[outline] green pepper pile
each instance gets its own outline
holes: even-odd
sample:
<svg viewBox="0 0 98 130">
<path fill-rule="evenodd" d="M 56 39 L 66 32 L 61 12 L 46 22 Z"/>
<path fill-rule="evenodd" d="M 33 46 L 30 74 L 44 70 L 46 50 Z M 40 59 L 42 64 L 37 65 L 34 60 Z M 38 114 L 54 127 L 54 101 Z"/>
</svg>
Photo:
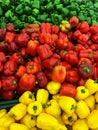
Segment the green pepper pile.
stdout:
<svg viewBox="0 0 98 130">
<path fill-rule="evenodd" d="M 16 27 L 20 29 L 24 27 L 29 23 L 36 23 L 40 24 L 42 22 L 48 22 L 52 24 L 59 25 L 60 23 L 63 19 L 68 20 L 73 16 L 77 16 L 80 20 L 81 21 L 88 21 L 90 25 L 92 24 L 96 24 L 98 20 L 98 12 L 97 14 L 98 6 L 98 0 L 76 0 L 78 1 L 74 0 L 37 0 L 9 0 L 3 1 L 5 0 L 0 0 L 0 27 L 4 28 L 6 23 L 13 23 Z"/>
</svg>

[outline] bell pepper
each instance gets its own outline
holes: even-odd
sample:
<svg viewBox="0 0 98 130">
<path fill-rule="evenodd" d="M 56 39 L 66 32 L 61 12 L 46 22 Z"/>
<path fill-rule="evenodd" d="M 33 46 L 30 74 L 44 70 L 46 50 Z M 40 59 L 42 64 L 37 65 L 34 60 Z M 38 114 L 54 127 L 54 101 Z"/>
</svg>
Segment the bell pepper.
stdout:
<svg viewBox="0 0 98 130">
<path fill-rule="evenodd" d="M 83 45 L 87 44 L 88 40 L 89 40 L 89 36 L 86 34 L 81 34 L 80 36 L 79 34 L 78 41 L 77 39 L 78 44 L 82 44 Z"/>
<path fill-rule="evenodd" d="M 40 29 L 41 27 L 41 32 L 44 33 L 51 33 L 51 27 L 50 23 L 43 23 L 45 22 L 42 23 Z"/>
<path fill-rule="evenodd" d="M 97 34 L 98 32 L 98 25 L 92 25 L 91 27 L 90 25 L 90 30 L 91 34 Z"/>
<path fill-rule="evenodd" d="M 9 76 L 14 74 L 16 70 L 17 66 L 16 62 L 8 60 L 4 65 L 4 74 Z"/>
<path fill-rule="evenodd" d="M 98 120 L 98 117 L 97 119 L 98 115 L 98 110 L 93 110 L 88 116 L 86 119 L 86 122 L 88 126 L 90 129 L 94 129 L 98 128 L 98 122 L 97 124 Z"/>
<path fill-rule="evenodd" d="M 67 69 L 65 70 L 70 70 L 71 69 L 71 65 L 67 62 L 65 61 L 61 61 L 60 64 L 61 65 L 65 67 Z"/>
<path fill-rule="evenodd" d="M 9 127 L 13 122 L 14 124 L 15 120 L 12 116 L 11 118 L 8 114 L 3 115 L 0 119 L 0 126 L 3 127 Z"/>
<path fill-rule="evenodd" d="M 26 49 L 27 53 L 31 55 L 31 56 L 35 56 L 37 52 L 37 48 L 39 44 L 40 43 L 36 40 L 29 40 L 27 44 L 27 48 Z"/>
<path fill-rule="evenodd" d="M 64 82 L 61 86 L 60 91 L 60 96 L 66 96 L 75 97 L 76 93 L 76 86 L 75 86 L 71 84 L 67 83 Z"/>
<path fill-rule="evenodd" d="M 51 33 L 55 34 L 59 34 L 58 33 L 60 30 L 58 26 L 54 25 L 52 26 L 51 27 Z"/>
<path fill-rule="evenodd" d="M 30 91 L 25 91 L 19 98 L 19 102 L 26 104 L 24 105 L 28 105 L 32 102 L 35 101 L 34 93 L 33 93 Z"/>
<path fill-rule="evenodd" d="M 89 90 L 84 86 L 78 86 L 76 90 L 75 100 L 76 99 L 77 100 L 81 100 L 86 99 L 89 95 Z"/>
<path fill-rule="evenodd" d="M 57 94 L 59 91 L 61 87 L 61 83 L 52 81 L 49 81 L 46 87 L 50 94 Z"/>
<path fill-rule="evenodd" d="M 36 78 L 38 82 L 39 86 L 39 87 L 44 88 L 46 88 L 47 82 L 48 84 L 48 79 L 45 74 L 44 72 L 39 72 L 36 74 Z"/>
<path fill-rule="evenodd" d="M 0 51 L 7 52 L 9 49 L 9 44 L 6 42 L 1 42 L 0 45 Z"/>
<path fill-rule="evenodd" d="M 85 120 L 86 119 L 79 119 L 73 124 L 72 129 L 74 130 L 78 129 L 76 130 L 89 130 L 88 126 Z"/>
<path fill-rule="evenodd" d="M 89 95 L 91 95 L 98 91 L 98 84 L 95 80 L 91 79 L 87 79 L 87 81 L 86 81 L 84 86 L 89 90 Z"/>
<path fill-rule="evenodd" d="M 33 116 L 29 114 L 26 114 L 20 121 L 20 123 L 26 125 L 29 129 L 30 127 L 30 129 L 36 125 L 36 116 Z"/>
<path fill-rule="evenodd" d="M 17 120 L 17 121 L 23 118 L 27 111 L 27 109 L 26 105 L 22 103 L 19 103 L 15 105 L 11 108 L 10 109 L 8 113 L 9 116 L 12 117 L 13 117 L 13 119 Z"/>
<path fill-rule="evenodd" d="M 93 57 L 95 62 L 98 62 L 98 50 L 97 50 L 93 52 Z"/>
<path fill-rule="evenodd" d="M 1 109 L 0 112 L 0 118 L 7 114 L 7 110 L 5 109 Z"/>
<path fill-rule="evenodd" d="M 71 29 L 70 23 L 68 21 L 64 20 L 62 21 L 61 22 L 60 27 L 61 31 L 66 33 L 67 32 Z"/>
<path fill-rule="evenodd" d="M 4 72 L 3 71 L 3 63 L 0 62 L 0 73 Z"/>
<path fill-rule="evenodd" d="M 2 89 L 1 96 L 2 99 L 5 100 L 11 100 L 15 98 L 15 91 L 11 90 L 7 90 L 7 91 Z"/>
<path fill-rule="evenodd" d="M 85 21 L 81 23 L 79 27 L 80 32 L 83 33 L 87 33 L 89 30 L 89 25 L 87 21 Z"/>
<path fill-rule="evenodd" d="M 67 81 L 71 83 L 73 83 L 78 82 L 79 78 L 78 70 L 67 70 L 66 73 L 66 79 L 65 77 L 66 81 Z"/>
<path fill-rule="evenodd" d="M 34 33 L 39 33 L 40 31 L 40 25 L 38 24 L 29 24 L 25 27 L 25 31 L 29 34 Z"/>
<path fill-rule="evenodd" d="M 28 113 L 35 116 L 39 115 L 42 111 L 43 110 L 42 105 L 40 101 L 34 101 L 28 105 L 27 110 Z"/>
<path fill-rule="evenodd" d="M 37 47 L 37 52 L 39 56 L 42 60 L 46 59 L 52 56 L 53 55 L 53 51 L 52 53 L 50 46 L 47 44 L 43 44 L 45 45 L 41 45 Z"/>
<path fill-rule="evenodd" d="M 2 28 L 0 28 L 0 42 L 2 42 L 4 40 L 6 31 Z"/>
<path fill-rule="evenodd" d="M 96 96 L 92 95 L 89 96 L 85 99 L 84 100 L 88 106 L 91 111 L 94 110 L 95 106 Z M 95 93 L 95 95 L 96 95 L 96 94 Z"/>
<path fill-rule="evenodd" d="M 70 115 L 65 113 L 64 111 L 61 116 L 62 119 L 65 125 L 69 125 L 72 126 L 77 119 L 77 116 L 75 112 Z"/>
<path fill-rule="evenodd" d="M 56 100 L 52 99 L 45 104 L 43 105 L 45 106 L 44 111 L 49 114 L 55 117 L 55 118 L 59 118 L 59 117 L 61 113 L 61 109 Z"/>
<path fill-rule="evenodd" d="M 24 130 L 29 130 L 29 128 L 25 125 L 18 123 L 12 123 L 9 128 L 11 130 L 15 130 L 19 129 Z"/>
<path fill-rule="evenodd" d="M 9 23 L 7 24 L 6 25 L 6 31 L 10 32 L 14 32 L 15 31 L 15 27 L 14 24 Z"/>
<path fill-rule="evenodd" d="M 92 61 L 88 58 L 82 58 L 84 57 L 80 58 L 79 63 L 78 61 L 78 65 L 86 63 L 87 64 L 92 64 Z"/>
<path fill-rule="evenodd" d="M 82 49 L 84 50 L 80 50 L 79 53 L 79 58 L 87 58 L 91 59 L 93 57 L 93 53 L 92 49 Z"/>
<path fill-rule="evenodd" d="M 0 52 L 0 62 L 3 63 L 7 61 L 6 57 L 4 52 Z"/>
<path fill-rule="evenodd" d="M 44 130 L 57 130 L 59 124 L 57 119 L 49 114 L 45 113 L 40 113 L 37 117 L 37 127 Z"/>
<path fill-rule="evenodd" d="M 19 48 L 14 41 L 12 42 L 10 42 L 9 45 L 8 49 L 10 52 L 14 52 L 19 49 Z"/>
<path fill-rule="evenodd" d="M 76 102 L 74 98 L 67 96 L 60 96 L 58 100 L 58 103 L 61 108 L 65 113 L 70 114 L 74 113 L 74 110 L 75 112 L 77 105 L 76 107 Z"/>
<path fill-rule="evenodd" d="M 39 38 L 39 33 L 31 33 L 30 37 L 32 41 L 37 41 Z"/>
<path fill-rule="evenodd" d="M 91 40 L 95 43 L 98 43 L 98 34 L 95 34 L 91 36 Z"/>
<path fill-rule="evenodd" d="M 26 63 L 26 70 L 28 74 L 34 74 L 38 72 L 39 70 L 39 66 L 36 62 L 32 61 L 30 61 Z"/>
<path fill-rule="evenodd" d="M 72 16 L 69 20 L 69 22 L 71 26 L 71 28 L 73 28 L 77 27 L 78 23 L 79 25 L 79 20 L 76 16 Z"/>
<path fill-rule="evenodd" d="M 49 96 L 49 92 L 45 89 L 41 88 L 43 89 L 38 89 L 36 95 L 36 100 L 40 102 L 41 102 L 42 105 L 47 103 Z"/>
<path fill-rule="evenodd" d="M 13 53 L 10 57 L 9 60 L 16 62 L 18 64 L 22 62 L 22 58 L 20 54 L 19 56 L 19 53 L 15 53 L 17 52 Z"/>
<path fill-rule="evenodd" d="M 50 17 L 53 24 L 55 25 L 59 25 L 59 24 L 62 20 L 62 18 L 63 20 L 62 15 L 58 15 L 58 14 L 52 12 Z"/>
<path fill-rule="evenodd" d="M 67 127 L 64 125 L 63 124 L 59 124 L 58 128 L 56 129 L 59 130 L 67 130 Z"/>
<path fill-rule="evenodd" d="M 10 43 L 14 41 L 15 37 L 15 33 L 10 32 L 6 32 L 5 37 L 5 42 L 6 42 Z"/>
<path fill-rule="evenodd" d="M 61 49 L 66 49 L 68 46 L 68 38 L 66 37 L 64 38 L 58 38 L 56 42 L 57 47 Z"/>
<path fill-rule="evenodd" d="M 21 34 L 17 34 L 15 38 L 15 42 L 18 46 L 23 47 L 25 47 L 27 45 L 29 38 L 28 34 L 26 33 L 19 33 Z"/>
<path fill-rule="evenodd" d="M 35 75 L 25 73 L 20 79 L 19 82 L 19 87 L 20 91 L 24 91 L 22 92 L 29 90 L 29 91 L 33 89 L 34 89 L 35 85 Z"/>
<path fill-rule="evenodd" d="M 89 78 L 93 76 L 94 72 L 94 66 L 90 64 L 85 63 L 81 63 L 83 64 L 80 64 L 78 69 L 79 71 L 79 75 L 80 73 L 81 77 L 85 78 Z"/>
<path fill-rule="evenodd" d="M 88 118 L 86 117 L 90 114 L 90 110 L 88 106 L 84 100 L 79 100 L 77 103 L 77 107 L 75 111 L 78 117 L 81 119 Z"/>
<path fill-rule="evenodd" d="M 26 67 L 22 65 L 21 64 L 15 74 L 16 76 L 20 77 L 26 73 Z"/>
<path fill-rule="evenodd" d="M 5 91 L 12 90 L 16 90 L 18 87 L 18 79 L 14 76 L 3 76 L 2 79 L 2 86 L 3 90 L 7 90 Z"/>
</svg>

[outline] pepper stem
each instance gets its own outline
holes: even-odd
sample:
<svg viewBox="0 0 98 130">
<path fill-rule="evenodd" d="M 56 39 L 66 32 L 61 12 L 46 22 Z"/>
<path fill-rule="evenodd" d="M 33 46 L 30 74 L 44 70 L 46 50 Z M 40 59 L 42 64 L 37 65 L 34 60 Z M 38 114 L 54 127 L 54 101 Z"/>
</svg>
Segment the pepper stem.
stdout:
<svg viewBox="0 0 98 130">
<path fill-rule="evenodd" d="M 37 111 L 37 106 L 33 106 L 33 109 L 36 114 Z"/>
<path fill-rule="evenodd" d="M 85 66 L 84 69 L 85 72 L 89 73 L 90 71 L 89 67 Z"/>
</svg>

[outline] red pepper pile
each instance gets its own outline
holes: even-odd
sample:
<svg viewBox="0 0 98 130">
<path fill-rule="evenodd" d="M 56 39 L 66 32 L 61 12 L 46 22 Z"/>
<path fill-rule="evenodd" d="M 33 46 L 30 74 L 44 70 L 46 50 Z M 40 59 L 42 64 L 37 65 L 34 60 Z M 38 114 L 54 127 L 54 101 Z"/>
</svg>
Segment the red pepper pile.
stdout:
<svg viewBox="0 0 98 130">
<path fill-rule="evenodd" d="M 52 80 L 64 84 L 71 84 L 76 86 L 79 85 L 84 85 L 85 81 L 89 78 L 96 80 L 98 79 L 98 25 L 94 25 L 90 26 L 87 22 L 84 22 L 80 23 L 78 19 L 76 17 L 72 17 L 69 21 L 71 28 L 69 32 L 65 33 L 60 30 L 59 26 L 53 25 L 49 23 L 42 23 L 41 25 L 35 24 L 30 24 L 25 27 L 27 28 L 22 29 L 20 33 L 16 33 L 15 30 L 15 26 L 12 24 L 8 24 L 6 25 L 6 29 L 0 29 L 0 98 L 5 100 L 9 100 L 13 99 L 17 97 L 26 90 L 35 91 L 40 87 L 44 87 L 45 88 L 48 82 Z"/>
</svg>

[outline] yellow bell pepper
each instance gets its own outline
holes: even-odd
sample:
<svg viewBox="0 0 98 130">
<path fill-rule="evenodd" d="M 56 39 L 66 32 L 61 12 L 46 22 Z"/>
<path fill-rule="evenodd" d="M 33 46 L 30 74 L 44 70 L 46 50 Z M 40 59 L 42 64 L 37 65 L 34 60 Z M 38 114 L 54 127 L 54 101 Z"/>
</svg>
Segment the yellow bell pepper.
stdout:
<svg viewBox="0 0 98 130">
<path fill-rule="evenodd" d="M 92 112 L 93 108 L 94 110 L 95 104 L 95 99 L 94 95 L 91 95 L 85 99 L 84 100 Z"/>
<path fill-rule="evenodd" d="M 23 118 L 27 111 L 27 109 L 26 105 L 22 103 L 19 103 L 17 104 L 10 109 L 8 113 L 9 115 L 10 116 L 15 118 L 15 120 L 19 120 Z"/>
<path fill-rule="evenodd" d="M 57 129 L 59 125 L 58 120 L 54 117 L 49 114 L 45 113 L 40 113 L 37 117 L 37 127 L 44 130 L 57 130 Z"/>
<path fill-rule="evenodd" d="M 34 93 L 33 93 L 30 91 L 26 91 L 20 96 L 19 101 L 19 102 L 23 103 L 27 105 L 34 101 L 35 101 Z"/>
<path fill-rule="evenodd" d="M 35 102 L 30 103 L 27 108 L 28 113 L 32 115 L 36 115 L 35 116 L 40 114 L 42 112 L 43 108 L 41 102 L 37 101 L 33 101 Z"/>
<path fill-rule="evenodd" d="M 58 128 L 56 129 L 59 130 L 67 130 L 67 127 L 65 125 L 59 124 Z"/>
<path fill-rule="evenodd" d="M 49 92 L 47 90 L 43 89 L 38 89 L 36 95 L 36 100 L 41 102 L 43 104 L 47 103 L 49 96 Z"/>
<path fill-rule="evenodd" d="M 97 104 L 98 102 L 98 90 L 95 94 L 95 100 Z"/>
<path fill-rule="evenodd" d="M 71 114 L 75 111 L 76 107 L 76 102 L 74 98 L 67 96 L 60 96 L 58 102 L 59 105 L 64 112 L 68 114 Z"/>
<path fill-rule="evenodd" d="M 91 79 L 88 79 L 85 84 L 84 86 L 89 90 L 89 93 L 90 95 L 93 94 L 98 91 L 98 84 L 95 80 Z"/>
<path fill-rule="evenodd" d="M 7 129 L 10 125 L 10 124 L 15 122 L 15 120 L 12 116 L 11 118 L 8 114 L 6 114 L 0 118 L 0 126 L 3 127 L 7 127 Z"/>
<path fill-rule="evenodd" d="M 98 128 L 98 110 L 93 110 L 88 116 L 86 119 L 87 124 L 89 128 L 94 129 Z"/>
<path fill-rule="evenodd" d="M 70 115 L 65 113 L 64 111 L 61 116 L 63 121 L 65 125 L 70 125 L 71 127 L 76 120 L 77 120 L 77 116 L 75 112 Z"/>
<path fill-rule="evenodd" d="M 68 21 L 64 20 L 63 20 L 60 25 L 60 28 L 62 32 L 68 32 L 71 28 L 70 23 Z"/>
<path fill-rule="evenodd" d="M 35 126 L 36 124 L 36 116 L 30 115 L 31 114 L 27 114 L 20 120 L 21 124 L 27 125 L 26 126 L 29 128 L 31 128 Z"/>
<path fill-rule="evenodd" d="M 0 130 L 9 130 L 9 128 L 0 126 Z"/>
<path fill-rule="evenodd" d="M 57 94 L 59 91 L 61 87 L 61 83 L 52 81 L 48 82 L 48 83 L 46 87 L 50 94 Z"/>
<path fill-rule="evenodd" d="M 12 123 L 9 128 L 9 130 L 30 130 L 27 126 L 19 123 Z"/>
<path fill-rule="evenodd" d="M 77 114 L 80 119 L 86 118 L 90 113 L 90 110 L 85 101 L 81 100 L 77 102 L 76 114 Z"/>
<path fill-rule="evenodd" d="M 78 86 L 77 89 L 77 91 L 75 97 L 76 100 L 81 100 L 87 98 L 89 95 L 89 91 L 86 87 L 82 86 Z"/>
<path fill-rule="evenodd" d="M 86 119 L 79 119 L 73 124 L 72 129 L 73 130 L 89 130 L 89 129 L 85 120 Z"/>
<path fill-rule="evenodd" d="M 7 110 L 5 109 L 1 109 L 0 112 L 0 118 L 6 114 L 7 114 Z"/>
<path fill-rule="evenodd" d="M 44 107 L 45 112 L 57 118 L 59 117 L 61 113 L 61 109 L 56 100 L 52 99 L 46 104 L 45 105 L 45 109 Z"/>
</svg>

